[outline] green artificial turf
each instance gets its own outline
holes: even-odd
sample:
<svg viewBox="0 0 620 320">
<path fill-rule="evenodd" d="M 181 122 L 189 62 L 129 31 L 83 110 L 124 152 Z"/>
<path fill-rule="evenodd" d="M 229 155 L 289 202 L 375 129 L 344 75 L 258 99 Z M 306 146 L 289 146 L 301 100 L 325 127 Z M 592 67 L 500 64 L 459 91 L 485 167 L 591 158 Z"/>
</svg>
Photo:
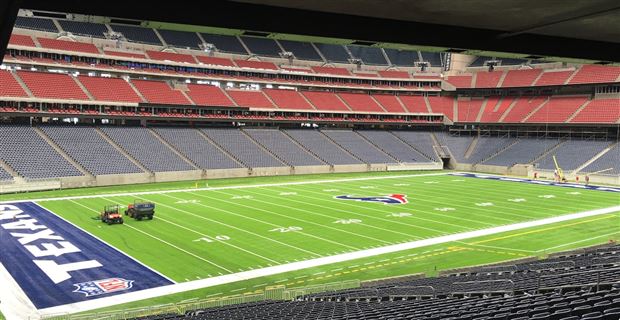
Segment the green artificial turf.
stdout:
<svg viewBox="0 0 620 320">
<path fill-rule="evenodd" d="M 615 193 L 471 178 L 448 175 L 415 175 L 409 172 L 393 173 L 326 175 L 235 179 L 209 181 L 209 187 L 228 187 L 215 190 L 195 190 L 195 182 L 68 190 L 4 196 L 0 200 L 87 195 L 101 195 L 93 198 L 64 200 L 48 199 L 38 203 L 177 282 L 189 281 L 305 260 L 452 234 L 620 205 L 620 197 Z M 218 297 L 262 291 L 267 286 L 284 285 L 288 288 L 355 279 L 365 280 L 417 273 L 433 275 L 442 270 L 535 256 L 543 257 L 549 253 L 601 243 L 620 237 L 620 217 L 618 212 L 449 243 L 445 243 L 279 274 L 130 303 L 104 309 L 114 310 L 175 302 L 193 298 Z M 104 206 L 110 204 L 127 205 L 135 200 L 150 201 L 156 203 L 156 215 L 153 221 L 137 221 L 126 218 L 124 225 L 108 226 L 94 219 Z M 396 193 L 407 195 L 408 203 L 400 205 L 340 200 L 333 198 L 339 195 L 382 196 Z M 329 182 L 240 188 L 249 185 L 328 180 L 337 180 Z M 185 189 L 181 192 L 161 192 L 145 195 L 110 195 L 114 193 Z M 341 181 L 337 179 L 379 177 L 371 180 Z M 398 175 L 410 175 L 406 177 L 393 178 Z"/>
</svg>

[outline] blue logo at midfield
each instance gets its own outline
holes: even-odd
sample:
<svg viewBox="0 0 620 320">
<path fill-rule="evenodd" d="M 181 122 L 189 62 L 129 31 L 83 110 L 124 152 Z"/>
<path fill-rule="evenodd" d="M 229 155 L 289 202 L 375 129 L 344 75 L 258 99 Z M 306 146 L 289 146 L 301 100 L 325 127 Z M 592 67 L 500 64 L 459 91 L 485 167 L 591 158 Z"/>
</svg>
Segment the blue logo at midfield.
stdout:
<svg viewBox="0 0 620 320">
<path fill-rule="evenodd" d="M 392 195 L 384 196 L 363 197 L 359 197 L 348 195 L 337 196 L 334 198 L 341 200 L 350 200 L 368 202 L 377 202 L 385 204 L 405 204 L 409 202 L 406 198 L 406 195 L 402 194 L 390 194 Z"/>
<path fill-rule="evenodd" d="M 104 294 L 119 291 L 130 289 L 132 288 L 133 280 L 126 280 L 122 278 L 111 278 L 107 279 L 97 280 L 92 281 L 84 282 L 73 284 L 77 288 L 72 292 L 84 293 L 86 297 Z"/>
</svg>

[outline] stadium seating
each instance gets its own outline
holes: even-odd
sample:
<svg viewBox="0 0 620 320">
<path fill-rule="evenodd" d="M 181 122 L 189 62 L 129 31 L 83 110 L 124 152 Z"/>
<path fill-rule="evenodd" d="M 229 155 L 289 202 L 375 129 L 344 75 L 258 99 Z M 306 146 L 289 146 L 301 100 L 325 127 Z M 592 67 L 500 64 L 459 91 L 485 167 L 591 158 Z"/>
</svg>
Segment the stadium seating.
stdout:
<svg viewBox="0 0 620 320">
<path fill-rule="evenodd" d="M 387 65 L 387 61 L 386 61 L 380 48 L 374 47 L 369 47 L 353 45 L 347 45 L 347 47 L 352 56 L 355 58 L 361 59 L 364 64 L 371 65 Z"/>
<path fill-rule="evenodd" d="M 263 92 L 259 91 L 237 90 L 227 90 L 228 95 L 234 100 L 237 105 L 246 107 L 257 108 L 265 108 L 272 109 L 276 108 L 271 101 L 267 99 Z"/>
<path fill-rule="evenodd" d="M 107 28 L 104 24 L 88 22 L 77 21 L 67 20 L 60 20 L 59 18 L 58 22 L 64 31 L 69 32 L 75 35 L 80 35 L 98 38 L 105 38 L 104 34 L 108 32 Z"/>
<path fill-rule="evenodd" d="M 200 63 L 208 65 L 214 65 L 231 67 L 235 67 L 235 65 L 231 59 L 227 58 L 214 57 L 204 56 L 197 55 L 196 58 L 198 61 Z"/>
<path fill-rule="evenodd" d="M 93 127 L 85 127 L 43 126 L 41 128 L 61 149 L 93 175 L 119 174 L 132 173 L 141 173 L 141 170 L 100 136 Z"/>
<path fill-rule="evenodd" d="M 439 113 L 443 114 L 450 119 L 454 119 L 454 107 L 453 98 L 449 97 L 439 96 L 441 97 L 435 96 L 429 96 L 428 99 L 431 109 L 433 113 Z"/>
<path fill-rule="evenodd" d="M 201 129 L 208 137 L 237 160 L 244 164 L 246 166 L 251 168 L 266 167 L 281 167 L 286 165 L 264 150 L 241 131 L 236 129 Z"/>
<path fill-rule="evenodd" d="M 310 68 L 316 73 L 319 74 L 330 74 L 334 75 L 351 76 L 351 73 L 346 68 L 330 67 L 314 66 Z"/>
<path fill-rule="evenodd" d="M 291 166 L 299 166 L 326 165 L 324 163 L 297 144 L 282 132 L 276 129 L 244 129 L 245 134 L 246 133 L 257 142 L 281 160 Z"/>
<path fill-rule="evenodd" d="M 620 159 L 620 144 L 616 143 L 608 152 L 603 155 L 581 170 L 581 172 L 594 173 L 602 174 L 607 175 L 620 175 L 620 162 L 617 160 Z"/>
<path fill-rule="evenodd" d="M 43 48 L 59 50 L 71 51 L 88 53 L 95 54 L 100 54 L 98 48 L 94 45 L 89 43 L 85 43 L 73 41 L 58 40 L 46 38 L 37 38 L 37 40 Z"/>
<path fill-rule="evenodd" d="M 214 45 L 218 51 L 229 53 L 231 53 L 247 55 L 248 53 L 243 46 L 235 36 L 227 35 L 219 35 L 213 34 L 201 33 L 202 38 L 204 39 L 206 43 L 210 43 Z"/>
<path fill-rule="evenodd" d="M 147 59 L 146 55 L 141 53 L 129 52 L 125 52 L 109 50 L 104 50 L 104 54 L 113 56 L 126 57 L 143 59 Z"/>
<path fill-rule="evenodd" d="M 323 161 L 331 165 L 358 164 L 363 163 L 332 142 L 319 131 L 313 130 L 290 129 L 282 131 L 285 133 L 311 153 L 315 155 Z"/>
<path fill-rule="evenodd" d="M 199 167 L 203 169 L 222 169 L 241 168 L 241 165 L 201 135 L 198 130 L 186 128 L 155 128 L 154 130 L 165 140 L 177 150 Z"/>
<path fill-rule="evenodd" d="M 426 157 L 436 162 L 440 160 L 437 154 L 434 149 L 434 145 L 433 141 L 429 132 L 405 131 L 391 131 L 392 133 L 413 148 L 422 154 Z"/>
<path fill-rule="evenodd" d="M 482 72 L 478 72 L 476 76 L 475 87 L 478 88 L 495 88 L 498 84 L 504 72 L 505 71 L 492 71 L 490 72 L 484 71 Z"/>
<path fill-rule="evenodd" d="M 397 163 L 397 161 L 378 149 L 377 147 L 367 141 L 354 131 L 344 130 L 322 130 L 321 132 L 357 158 L 368 164 L 389 163 Z"/>
<path fill-rule="evenodd" d="M 21 86 L 9 71 L 0 70 L 0 95 L 8 97 L 26 97 L 28 96 Z"/>
<path fill-rule="evenodd" d="M 385 131 L 365 130 L 356 131 L 359 134 L 383 151 L 395 159 L 402 163 L 407 163 L 430 162 L 430 160 L 395 136 L 389 132 Z"/>
<path fill-rule="evenodd" d="M 484 164 L 503 166 L 507 166 L 510 167 L 516 164 L 529 164 L 549 150 L 559 144 L 560 140 L 550 139 L 521 139 L 508 148 L 489 159 L 482 162 Z"/>
<path fill-rule="evenodd" d="M 596 99 L 589 102 L 584 109 L 580 110 L 576 116 L 568 122 L 575 123 L 617 123 L 620 119 L 620 99 Z"/>
<path fill-rule="evenodd" d="M 484 160 L 489 158 L 514 143 L 517 140 L 513 138 L 485 137 L 479 137 L 475 147 L 472 153 L 468 157 L 464 157 L 463 162 L 465 163 L 476 164 L 481 162 Z"/>
<path fill-rule="evenodd" d="M 33 127 L 21 126 L 0 126 L 0 158 L 21 176 L 29 180 L 43 179 L 60 177 L 83 176 L 78 170 L 53 149 L 41 136 L 39 136 Z"/>
<path fill-rule="evenodd" d="M 201 49 L 199 46 L 202 42 L 196 33 L 192 32 L 180 31 L 173 30 L 159 29 L 158 31 L 160 35 L 166 43 L 170 46 L 181 48 L 189 48 L 197 50 Z"/>
<path fill-rule="evenodd" d="M 560 167 L 565 170 L 572 170 L 576 169 L 590 159 L 607 147 L 611 144 L 607 141 L 593 141 L 573 140 L 571 141 L 567 141 L 563 143 L 550 154 L 536 162 L 538 162 L 538 167 L 542 169 L 553 170 L 556 168 L 553 159 L 554 154 Z"/>
<path fill-rule="evenodd" d="M 119 32 L 129 41 L 133 42 L 149 44 L 160 46 L 162 46 L 161 42 L 155 33 L 153 29 L 141 27 L 126 25 L 121 25 L 111 24 L 110 26 L 114 31 Z"/>
<path fill-rule="evenodd" d="M 370 95 L 363 93 L 339 93 L 340 98 L 354 111 L 361 112 L 369 112 L 380 113 L 385 111 Z"/>
<path fill-rule="evenodd" d="M 189 55 L 170 52 L 147 50 L 146 52 L 149 57 L 154 60 L 170 61 L 195 64 L 196 62 L 193 56 Z"/>
<path fill-rule="evenodd" d="M 262 56 L 275 57 L 279 57 L 279 53 L 282 51 L 278 45 L 273 39 L 267 38 L 254 37 L 246 36 L 240 36 L 241 41 L 247 46 L 251 53 Z"/>
<path fill-rule="evenodd" d="M 315 45 L 319 50 L 324 58 L 329 62 L 349 63 L 350 56 L 342 45 L 325 44 L 319 43 L 315 43 Z"/>
<path fill-rule="evenodd" d="M 376 101 L 380 103 L 383 108 L 388 112 L 397 113 L 405 113 L 407 112 L 404 107 L 399 100 L 397 96 L 386 94 L 373 94 L 372 96 Z"/>
<path fill-rule="evenodd" d="M 194 101 L 197 105 L 208 106 L 224 106 L 231 107 L 236 106 L 234 102 L 226 95 L 222 89 L 216 86 L 208 85 L 192 84 L 188 84 L 188 89 L 187 94 L 193 102 Z"/>
<path fill-rule="evenodd" d="M 77 100 L 89 100 L 87 95 L 69 75 L 64 74 L 24 71 L 18 71 L 17 74 L 24 82 L 35 97 L 42 98 Z"/>
<path fill-rule="evenodd" d="M 435 134 L 441 146 L 447 146 L 450 152 L 457 162 L 466 162 L 465 155 L 468 148 L 471 144 L 473 140 L 473 137 L 467 136 L 454 136 L 448 133 L 444 132 L 437 132 Z"/>
<path fill-rule="evenodd" d="M 471 88 L 472 77 L 474 77 L 471 75 L 457 75 L 453 76 L 450 76 L 446 78 L 447 82 L 453 85 L 457 88 Z"/>
<path fill-rule="evenodd" d="M 410 113 L 428 113 L 428 111 L 425 100 L 423 96 L 405 95 L 400 95 L 398 97 L 405 107 Z"/>
<path fill-rule="evenodd" d="M 499 121 L 506 111 L 515 100 L 515 98 L 511 97 L 503 97 L 501 98 L 492 96 L 488 98 L 487 104 L 480 120 L 480 122 L 499 122 Z"/>
<path fill-rule="evenodd" d="M 509 123 L 513 123 L 522 122 L 524 119 L 526 117 L 542 104 L 546 102 L 548 97 L 519 97 L 512 108 L 501 122 Z"/>
<path fill-rule="evenodd" d="M 386 78 L 399 78 L 410 79 L 411 77 L 409 73 L 405 71 L 397 71 L 391 70 L 388 70 L 384 71 L 378 71 L 378 73 L 381 77 Z"/>
<path fill-rule="evenodd" d="M 538 80 L 533 84 L 536 86 L 563 85 L 575 71 L 558 71 L 550 70 L 548 71 L 544 71 Z"/>
<path fill-rule="evenodd" d="M 249 60 L 241 60 L 235 59 L 234 62 L 238 67 L 243 68 L 260 69 L 273 70 L 277 70 L 278 68 L 274 63 L 270 62 L 259 61 Z"/>
<path fill-rule="evenodd" d="M 276 104 L 278 108 L 282 109 L 305 110 L 314 110 L 313 106 L 298 92 L 293 90 L 264 89 L 263 92 Z"/>
<path fill-rule="evenodd" d="M 392 64 L 399 66 L 409 67 L 413 66 L 415 62 L 420 60 L 417 51 L 402 50 L 394 49 L 389 49 L 385 48 L 384 50 Z"/>
<path fill-rule="evenodd" d="M 14 177 L 5 170 L 1 167 L 0 168 L 0 182 L 4 182 L 13 181 Z"/>
<path fill-rule="evenodd" d="M 277 40 L 282 46 L 285 50 L 285 51 L 292 52 L 297 59 L 305 60 L 318 61 L 322 61 L 322 59 L 318 53 L 314 48 L 311 43 L 302 42 L 286 40 Z"/>
<path fill-rule="evenodd" d="M 146 128 L 132 127 L 112 127 L 106 126 L 100 128 L 104 133 L 124 150 L 148 169 L 153 172 L 182 171 L 195 169 L 191 165 L 187 163 L 170 149 L 170 148 L 161 142 Z"/>
<path fill-rule="evenodd" d="M 314 105 L 317 110 L 332 111 L 351 111 L 338 97 L 336 94 L 329 92 L 305 91 L 301 93 Z"/>
<path fill-rule="evenodd" d="M 32 47 L 36 47 L 36 46 L 31 36 L 23 35 L 11 34 L 9 41 L 9 44 L 14 45 L 27 46 Z"/>
<path fill-rule="evenodd" d="M 143 101 L 141 99 L 129 84 L 125 80 L 118 78 L 105 78 L 97 77 L 79 76 L 78 79 L 95 99 L 99 101 L 106 101 L 129 102 L 138 103 Z"/>
<path fill-rule="evenodd" d="M 618 255 L 620 248 L 612 246 L 606 248 L 592 249 L 538 261 L 474 268 L 469 271 L 430 278 L 394 280 L 388 283 L 352 289 L 311 294 L 297 297 L 291 301 L 264 301 L 190 311 L 181 316 L 167 315 L 164 319 L 199 319 L 203 320 L 238 319 L 402 319 L 453 320 L 581 320 L 589 319 L 614 320 L 620 318 L 620 289 L 616 282 L 620 273 L 615 265 L 600 265 L 601 261 L 613 261 Z"/>
<path fill-rule="evenodd" d="M 484 99 L 473 99 L 469 100 L 457 100 L 457 108 L 458 122 L 476 122 L 478 116 L 484 102 Z"/>
<path fill-rule="evenodd" d="M 168 83 L 160 81 L 140 80 L 133 80 L 131 81 L 136 88 L 149 103 L 172 104 L 189 105 L 191 104 L 180 91 L 171 89 Z"/>
<path fill-rule="evenodd" d="M 527 117 L 526 122 L 537 122 L 541 123 L 560 122 L 565 122 L 571 115 L 575 113 L 580 106 L 587 102 L 588 98 L 584 96 L 572 96 L 568 97 L 553 97 L 545 104 L 528 118 Z"/>
<path fill-rule="evenodd" d="M 540 69 L 526 69 L 522 70 L 508 70 L 501 87 L 526 87 L 531 86 L 536 78 L 541 74 L 542 70 Z"/>
<path fill-rule="evenodd" d="M 58 33 L 59 31 L 51 19 L 40 18 L 34 17 L 29 17 L 17 16 L 15 22 L 15 27 L 19 28 L 35 30 L 43 31 L 47 32 Z"/>
<path fill-rule="evenodd" d="M 443 66 L 441 55 L 440 53 L 432 52 L 425 52 L 421 51 L 420 54 L 422 58 L 422 60 L 429 63 L 431 67 L 439 67 Z"/>
<path fill-rule="evenodd" d="M 601 83 L 616 82 L 620 76 L 620 67 L 609 66 L 593 65 L 584 65 L 580 68 L 579 68 L 573 78 L 569 80 L 568 84 L 596 83 Z"/>
</svg>

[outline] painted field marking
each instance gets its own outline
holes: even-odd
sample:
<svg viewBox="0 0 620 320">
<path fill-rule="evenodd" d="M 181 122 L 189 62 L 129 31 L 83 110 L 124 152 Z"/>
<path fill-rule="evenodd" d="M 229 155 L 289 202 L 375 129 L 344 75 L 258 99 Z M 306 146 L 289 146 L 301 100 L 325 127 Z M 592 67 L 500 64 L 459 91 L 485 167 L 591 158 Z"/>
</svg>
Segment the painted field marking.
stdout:
<svg viewBox="0 0 620 320">
<path fill-rule="evenodd" d="M 205 279 L 181 283 L 133 292 L 99 299 L 39 310 L 40 315 L 46 315 L 86 311 L 123 303 L 146 299 L 160 296 L 204 288 L 288 272 L 353 260 L 439 244 L 463 240 L 551 224 L 613 213 L 620 212 L 620 205 L 611 207 L 581 212 L 531 221 L 448 235 L 405 243 L 358 251 L 275 266 L 252 270 Z M 607 216 L 595 219 L 588 219 L 587 222 L 608 218 Z M 551 227 L 558 229 L 567 225 Z M 575 225 L 586 221 L 569 224 Z M 533 233 L 529 231 L 522 234 Z"/>
<path fill-rule="evenodd" d="M 177 246 L 169 242 L 157 237 L 137 228 L 131 226 L 127 224 L 122 224 L 122 226 L 127 227 L 165 244 L 175 249 L 191 256 L 195 258 L 208 263 L 216 267 L 226 271 L 230 273 L 234 272 L 209 260 L 195 254 Z M 70 200 L 71 202 L 91 211 L 98 213 L 98 210 L 93 209 L 85 205 L 79 203 L 73 200 Z"/>
<path fill-rule="evenodd" d="M 439 173 L 417 174 L 389 176 L 372 177 L 350 178 L 322 180 L 304 181 L 300 181 L 280 183 L 245 185 L 240 185 L 217 187 L 193 188 L 166 190 L 120 193 L 116 193 L 93 195 L 75 196 L 59 197 L 36 199 L 5 201 L 1 201 L 0 203 L 31 202 L 55 201 L 64 200 L 73 200 L 94 198 L 109 197 L 135 196 L 142 195 L 153 195 L 173 193 L 189 193 L 199 191 L 219 190 L 240 189 L 258 188 L 284 186 L 295 185 L 322 184 L 329 183 L 335 183 L 353 181 L 359 181 L 408 178 L 434 176 L 440 176 L 449 175 L 450 173 L 443 172 Z"/>
</svg>

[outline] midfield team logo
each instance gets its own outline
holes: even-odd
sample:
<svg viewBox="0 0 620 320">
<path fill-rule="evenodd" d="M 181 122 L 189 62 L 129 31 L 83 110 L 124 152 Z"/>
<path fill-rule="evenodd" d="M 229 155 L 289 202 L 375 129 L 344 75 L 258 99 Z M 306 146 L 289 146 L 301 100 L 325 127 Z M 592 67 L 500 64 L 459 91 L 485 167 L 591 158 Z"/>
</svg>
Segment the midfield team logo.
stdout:
<svg viewBox="0 0 620 320">
<path fill-rule="evenodd" d="M 392 195 L 384 196 L 364 197 L 360 197 L 348 195 L 337 196 L 334 198 L 341 200 L 350 200 L 368 202 L 379 202 L 385 204 L 405 204 L 409 202 L 406 198 L 406 195 L 402 194 L 390 194 Z"/>
<path fill-rule="evenodd" d="M 84 293 L 86 297 L 94 296 L 104 294 L 130 289 L 134 281 L 135 280 L 127 280 L 120 278 L 111 278 L 107 279 L 97 280 L 73 284 L 77 288 L 72 292 Z"/>
</svg>

